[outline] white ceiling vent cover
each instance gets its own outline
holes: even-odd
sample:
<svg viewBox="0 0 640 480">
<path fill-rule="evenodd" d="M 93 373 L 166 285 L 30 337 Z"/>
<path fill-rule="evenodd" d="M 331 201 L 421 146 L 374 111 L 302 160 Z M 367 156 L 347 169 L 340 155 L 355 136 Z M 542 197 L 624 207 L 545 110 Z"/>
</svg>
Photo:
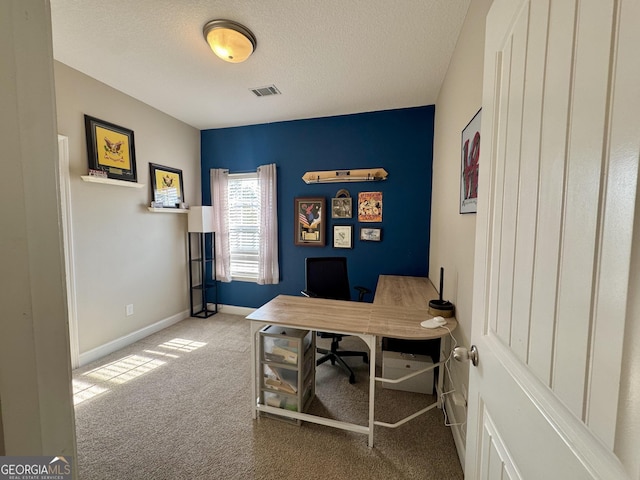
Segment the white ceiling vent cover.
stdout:
<svg viewBox="0 0 640 480">
<path fill-rule="evenodd" d="M 277 88 L 275 85 L 270 85 L 266 86 L 253 88 L 249 89 L 258 97 L 260 97 L 276 95 L 280 95 L 281 93 Z"/>
</svg>

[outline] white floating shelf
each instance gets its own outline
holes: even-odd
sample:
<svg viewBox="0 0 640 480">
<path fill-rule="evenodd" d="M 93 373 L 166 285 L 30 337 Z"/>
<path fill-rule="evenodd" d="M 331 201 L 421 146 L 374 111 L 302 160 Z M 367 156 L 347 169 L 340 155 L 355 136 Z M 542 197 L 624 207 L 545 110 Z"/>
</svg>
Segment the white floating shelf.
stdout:
<svg viewBox="0 0 640 480">
<path fill-rule="evenodd" d="M 166 213 L 170 213 L 185 214 L 189 212 L 189 210 L 188 209 L 168 208 L 158 208 L 148 207 L 149 212 L 154 212 L 159 213 L 157 212 Z"/>
<path fill-rule="evenodd" d="M 106 184 L 126 187 L 133 188 L 142 188 L 146 185 L 139 183 L 113 179 L 87 175 L 85 176 L 81 176 L 81 179 L 86 182 Z"/>
<path fill-rule="evenodd" d="M 327 171 L 320 171 L 306 172 L 302 178 L 306 184 L 319 183 L 336 183 L 377 181 L 386 180 L 388 173 L 382 168 L 371 168 L 369 169 L 339 170 Z"/>
</svg>

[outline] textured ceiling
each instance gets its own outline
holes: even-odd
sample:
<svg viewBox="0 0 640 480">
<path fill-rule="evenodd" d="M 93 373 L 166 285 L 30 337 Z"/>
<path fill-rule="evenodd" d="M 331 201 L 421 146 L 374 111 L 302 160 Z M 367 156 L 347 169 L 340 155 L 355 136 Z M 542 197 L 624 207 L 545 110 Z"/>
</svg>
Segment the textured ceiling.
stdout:
<svg viewBox="0 0 640 480">
<path fill-rule="evenodd" d="M 435 103 L 470 0 L 121 0 L 51 0 L 54 58 L 59 61 L 199 129 L 217 128 L 426 105 Z M 248 27 L 257 37 L 257 50 L 244 64 L 229 64 L 217 58 L 209 48 L 201 34 L 205 22 L 217 18 L 231 19 Z M 283 95 L 258 98 L 249 89 L 274 83 Z"/>
</svg>

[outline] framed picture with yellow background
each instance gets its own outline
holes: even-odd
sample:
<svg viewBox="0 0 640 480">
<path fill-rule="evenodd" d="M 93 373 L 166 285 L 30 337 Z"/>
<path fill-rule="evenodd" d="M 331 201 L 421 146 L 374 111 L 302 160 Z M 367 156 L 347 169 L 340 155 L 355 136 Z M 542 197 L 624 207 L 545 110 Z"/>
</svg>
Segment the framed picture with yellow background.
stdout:
<svg viewBox="0 0 640 480">
<path fill-rule="evenodd" d="M 153 204 L 163 208 L 179 208 L 184 201 L 182 170 L 177 169 L 156 164 L 150 163 L 151 194 Z"/>
<path fill-rule="evenodd" d="M 89 169 L 106 173 L 108 178 L 133 182 L 137 182 L 135 154 L 134 135 L 132 130 L 89 116 L 85 114 L 85 126 L 87 145 Z"/>
</svg>

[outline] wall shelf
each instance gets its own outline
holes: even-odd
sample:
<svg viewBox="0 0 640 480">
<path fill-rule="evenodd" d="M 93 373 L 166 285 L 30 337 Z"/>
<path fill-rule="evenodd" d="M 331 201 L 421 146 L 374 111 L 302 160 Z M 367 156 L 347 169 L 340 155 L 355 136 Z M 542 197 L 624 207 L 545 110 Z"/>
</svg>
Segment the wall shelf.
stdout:
<svg viewBox="0 0 640 480">
<path fill-rule="evenodd" d="M 86 175 L 80 177 L 84 182 L 107 184 L 132 188 L 141 188 L 145 187 L 145 184 L 134 182 L 125 181 L 93 176 Z"/>
<path fill-rule="evenodd" d="M 185 214 L 186 214 L 190 211 L 188 209 L 168 208 L 159 208 L 147 207 L 150 212 L 163 213 Z"/>
<path fill-rule="evenodd" d="M 386 180 L 388 173 L 382 168 L 371 168 L 367 169 L 340 170 L 322 171 L 318 171 L 306 172 L 302 178 L 306 184 L 319 183 L 334 183 L 357 182 L 365 182 Z"/>
</svg>

